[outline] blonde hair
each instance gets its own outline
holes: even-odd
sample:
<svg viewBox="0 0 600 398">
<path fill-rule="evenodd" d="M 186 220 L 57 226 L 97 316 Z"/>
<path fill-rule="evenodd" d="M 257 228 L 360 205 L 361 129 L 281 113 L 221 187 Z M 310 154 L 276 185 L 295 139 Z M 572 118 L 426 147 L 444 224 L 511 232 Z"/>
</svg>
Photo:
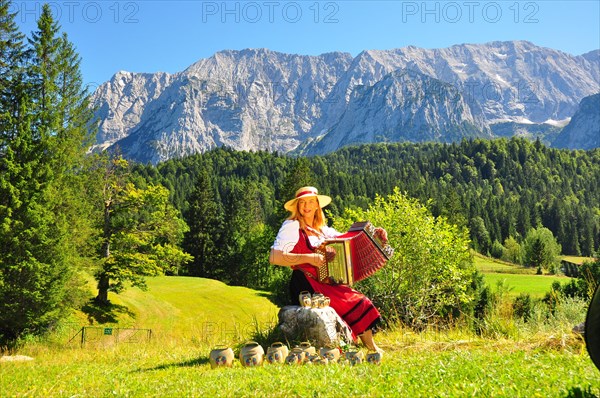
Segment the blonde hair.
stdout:
<svg viewBox="0 0 600 398">
<path fill-rule="evenodd" d="M 324 213 L 317 198 L 317 203 L 319 203 L 319 209 L 315 212 L 315 216 L 313 221 L 313 225 L 311 227 L 323 233 L 322 227 L 326 225 L 327 223 Z M 290 216 L 289 215 L 288 220 L 294 220 L 299 221 L 301 229 L 306 230 L 306 225 L 298 210 L 298 205 L 299 201 L 297 201 Z"/>
</svg>

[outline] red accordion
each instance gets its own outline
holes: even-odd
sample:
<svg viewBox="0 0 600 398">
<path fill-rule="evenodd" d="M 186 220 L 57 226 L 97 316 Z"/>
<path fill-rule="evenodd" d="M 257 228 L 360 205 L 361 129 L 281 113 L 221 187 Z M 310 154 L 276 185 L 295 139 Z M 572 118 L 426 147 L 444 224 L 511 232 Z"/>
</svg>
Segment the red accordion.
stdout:
<svg viewBox="0 0 600 398">
<path fill-rule="evenodd" d="M 331 284 L 340 284 L 351 285 L 370 276 L 382 267 L 393 255 L 393 248 L 379 238 L 375 232 L 376 228 L 369 222 L 357 222 L 352 225 L 349 231 L 335 238 L 326 240 L 316 251 L 326 256 L 326 252 L 332 249 L 335 251 L 335 256 L 327 261 L 327 265 L 318 268 L 318 278 L 320 282 Z"/>
</svg>

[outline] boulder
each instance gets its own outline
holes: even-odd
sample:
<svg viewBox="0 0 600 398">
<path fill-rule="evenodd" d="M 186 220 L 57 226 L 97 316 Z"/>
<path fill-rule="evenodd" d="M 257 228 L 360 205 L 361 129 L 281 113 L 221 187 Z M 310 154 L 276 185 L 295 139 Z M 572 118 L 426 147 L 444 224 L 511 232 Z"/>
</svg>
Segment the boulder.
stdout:
<svg viewBox="0 0 600 398">
<path fill-rule="evenodd" d="M 344 346 L 353 342 L 351 330 L 348 326 L 332 307 L 317 308 L 294 306 L 286 306 L 280 309 L 278 317 L 279 322 L 278 326 L 288 341 L 293 341 L 297 342 L 310 341 L 315 347 L 340 346 Z"/>
</svg>

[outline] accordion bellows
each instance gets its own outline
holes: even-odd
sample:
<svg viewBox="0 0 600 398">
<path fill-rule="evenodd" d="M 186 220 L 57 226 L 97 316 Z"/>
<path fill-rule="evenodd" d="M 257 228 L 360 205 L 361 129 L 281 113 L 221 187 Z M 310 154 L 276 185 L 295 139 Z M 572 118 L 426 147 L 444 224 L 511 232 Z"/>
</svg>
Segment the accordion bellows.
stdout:
<svg viewBox="0 0 600 398">
<path fill-rule="evenodd" d="M 333 259 L 328 259 L 327 265 L 319 268 L 318 278 L 321 283 L 351 285 L 370 276 L 382 267 L 393 255 L 393 248 L 379 238 L 375 233 L 375 227 L 368 221 L 354 223 L 348 232 L 332 239 L 327 239 L 316 251 L 324 255 L 328 249 L 336 251 Z"/>
</svg>

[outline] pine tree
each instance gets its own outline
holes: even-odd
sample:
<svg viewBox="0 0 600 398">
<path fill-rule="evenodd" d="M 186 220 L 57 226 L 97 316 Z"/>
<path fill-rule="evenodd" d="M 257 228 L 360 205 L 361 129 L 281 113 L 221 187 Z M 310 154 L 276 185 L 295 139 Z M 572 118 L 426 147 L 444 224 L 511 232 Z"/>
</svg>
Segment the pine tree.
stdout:
<svg viewBox="0 0 600 398">
<path fill-rule="evenodd" d="M 0 0 L 0 157 L 3 154 L 8 144 L 15 136 L 18 128 L 17 124 L 19 120 L 19 112 L 24 93 L 24 77 L 23 79 L 26 49 L 24 41 L 25 37 L 18 29 L 15 21 L 16 13 L 10 13 L 10 0 Z"/>
<path fill-rule="evenodd" d="M 188 265 L 188 273 L 193 276 L 212 277 L 218 275 L 217 266 L 221 261 L 222 255 L 219 247 L 222 235 L 224 234 L 223 217 L 221 206 L 216 200 L 216 194 L 211 181 L 210 175 L 206 169 L 202 168 L 199 172 L 195 182 L 195 187 L 189 199 L 189 207 L 185 217 L 188 221 L 189 229 L 184 238 L 183 248 L 195 258 Z"/>
<path fill-rule="evenodd" d="M 21 36 L 14 30 L 13 16 L 6 12 L 8 3 L 1 2 L 0 13 L 3 31 L 0 37 L 9 39 L 2 46 L 2 68 L 8 67 L 8 73 L 2 76 L 2 140 L 0 144 L 0 214 L 2 221 L 0 232 L 1 257 L 0 312 L 1 335 L 5 341 L 13 341 L 26 332 L 39 332 L 62 316 L 65 309 L 74 304 L 72 295 L 76 271 L 73 266 L 77 261 L 76 244 L 81 241 L 81 219 L 75 209 L 81 198 L 73 195 L 77 189 L 74 171 L 84 152 L 81 136 L 85 130 L 82 125 L 65 118 L 58 88 L 61 60 L 61 49 L 73 48 L 66 39 L 58 37 L 60 29 L 51 14 L 49 6 L 45 5 L 38 21 L 38 29 L 29 41 L 30 49 L 22 52 Z M 80 74 L 78 64 L 71 63 L 63 70 L 71 76 Z M 71 79 L 67 84 L 70 91 L 81 91 L 81 83 Z M 81 99 L 74 95 L 69 102 L 77 102 Z M 82 109 L 81 120 L 87 119 Z"/>
</svg>

